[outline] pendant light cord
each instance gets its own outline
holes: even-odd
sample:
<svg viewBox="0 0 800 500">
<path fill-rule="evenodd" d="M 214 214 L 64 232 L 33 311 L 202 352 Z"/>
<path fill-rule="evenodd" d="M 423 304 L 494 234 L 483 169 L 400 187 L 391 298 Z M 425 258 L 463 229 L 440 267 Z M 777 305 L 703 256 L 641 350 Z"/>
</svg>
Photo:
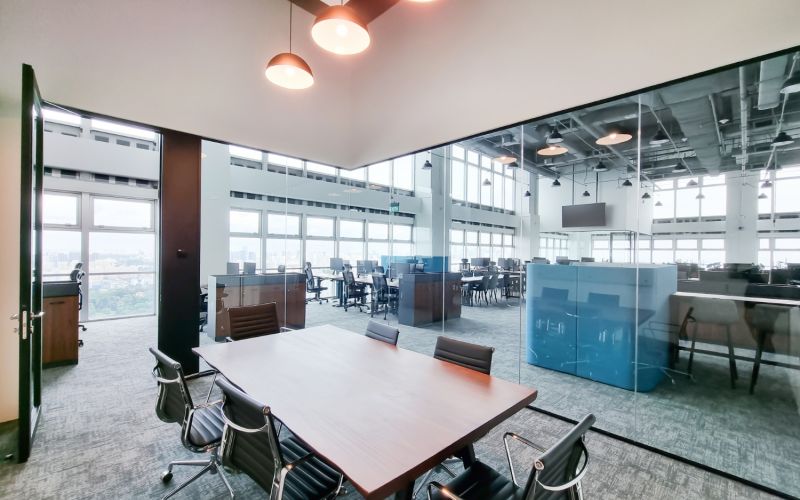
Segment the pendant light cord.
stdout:
<svg viewBox="0 0 800 500">
<path fill-rule="evenodd" d="M 292 22 L 293 2 L 289 0 L 290 5 L 289 22 L 289 53 L 292 53 Z"/>
</svg>

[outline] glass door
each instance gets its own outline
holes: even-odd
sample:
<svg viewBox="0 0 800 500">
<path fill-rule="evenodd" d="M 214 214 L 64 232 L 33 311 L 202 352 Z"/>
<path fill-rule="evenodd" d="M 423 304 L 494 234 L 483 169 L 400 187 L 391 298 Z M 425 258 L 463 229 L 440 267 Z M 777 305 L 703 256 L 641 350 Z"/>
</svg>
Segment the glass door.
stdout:
<svg viewBox="0 0 800 500">
<path fill-rule="evenodd" d="M 22 94 L 21 165 L 20 256 L 20 289 L 19 312 L 11 318 L 18 320 L 19 350 L 19 395 L 18 462 L 24 462 L 29 457 L 33 438 L 41 411 L 42 325 L 42 253 L 42 214 L 43 151 L 42 147 L 43 131 L 42 102 L 33 69 L 30 65 L 23 65 Z"/>
</svg>

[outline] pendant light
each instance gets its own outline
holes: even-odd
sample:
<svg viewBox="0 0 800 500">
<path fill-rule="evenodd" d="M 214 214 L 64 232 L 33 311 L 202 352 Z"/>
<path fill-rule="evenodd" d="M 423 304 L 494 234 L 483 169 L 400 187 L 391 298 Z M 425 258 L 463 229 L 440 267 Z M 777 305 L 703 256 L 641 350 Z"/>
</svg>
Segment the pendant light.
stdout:
<svg viewBox="0 0 800 500">
<path fill-rule="evenodd" d="M 315 20 L 311 30 L 312 39 L 323 49 L 341 55 L 350 55 L 360 53 L 367 49 L 370 44 L 370 36 L 368 32 L 367 25 L 351 7 L 342 4 L 330 6 L 321 12 Z"/>
<path fill-rule="evenodd" d="M 767 194 L 766 194 L 762 192 L 762 194 L 761 192 L 757 198 L 763 200 L 768 198 Z"/>
<path fill-rule="evenodd" d="M 767 179 L 761 184 L 761 188 L 763 189 L 767 189 L 772 187 L 772 182 L 768 179 Z"/>
<path fill-rule="evenodd" d="M 696 199 L 701 200 L 705 198 L 705 197 L 701 192 L 696 195 Z"/>
<path fill-rule="evenodd" d="M 609 170 L 602 160 L 600 160 L 596 166 L 595 164 L 594 171 L 597 172 L 606 172 Z"/>
<path fill-rule="evenodd" d="M 622 184 L 623 187 L 632 187 L 633 185 L 630 180 L 631 179 L 626 179 Z"/>
<path fill-rule="evenodd" d="M 495 158 L 494 160 L 504 165 L 508 165 L 516 161 L 516 158 L 512 156 L 506 155 L 502 155 L 500 156 Z"/>
<path fill-rule="evenodd" d="M 558 177 L 556 177 L 553 182 L 551 186 L 554 187 L 560 187 L 561 185 L 560 181 L 559 181 Z"/>
<path fill-rule="evenodd" d="M 694 179 L 692 179 L 687 182 L 686 187 L 693 187 L 698 186 L 698 182 Z"/>
<path fill-rule="evenodd" d="M 519 168 L 519 163 L 516 161 L 512 161 L 506 165 L 507 168 L 511 168 L 514 169 Z"/>
<path fill-rule="evenodd" d="M 656 201 L 655 206 L 658 207 L 664 206 L 663 205 L 663 203 L 659 200 L 660 201 Z"/>
<path fill-rule="evenodd" d="M 546 144 L 557 144 L 563 142 L 563 137 L 558 130 L 557 126 L 553 126 L 551 133 L 548 136 L 546 140 Z"/>
<path fill-rule="evenodd" d="M 772 147 L 778 147 L 790 145 L 794 142 L 794 139 L 785 132 L 781 132 L 777 134 L 777 135 L 771 142 Z"/>
<path fill-rule="evenodd" d="M 431 170 L 432 168 L 432 163 L 428 160 L 426 160 L 422 167 L 423 170 Z"/>
<path fill-rule="evenodd" d="M 670 141 L 668 137 L 660 127 L 659 128 L 655 135 L 650 139 L 650 144 L 656 146 L 665 144 Z"/>
<path fill-rule="evenodd" d="M 620 144 L 628 141 L 632 139 L 632 134 L 626 130 L 618 127 L 611 127 L 605 136 L 601 137 L 596 140 L 596 144 L 605 146 L 612 145 Z"/>
<path fill-rule="evenodd" d="M 265 70 L 265 75 L 269 81 L 277 85 L 285 88 L 294 90 L 305 89 L 312 86 L 314 82 L 313 74 L 308 64 L 303 59 L 292 52 L 292 2 L 289 2 L 290 7 L 289 18 L 289 52 L 280 53 L 272 58 L 268 63 Z"/>
<path fill-rule="evenodd" d="M 642 195 L 642 199 L 646 200 L 651 198 L 651 195 L 647 192 L 646 192 Z"/>
<path fill-rule="evenodd" d="M 568 148 L 555 144 L 550 144 L 545 146 L 544 146 L 537 151 L 538 154 L 542 156 L 557 156 L 568 152 Z"/>
<path fill-rule="evenodd" d="M 526 190 L 524 194 L 522 195 L 527 198 L 530 197 L 531 197 L 531 193 L 529 189 L 527 190 Z"/>
<path fill-rule="evenodd" d="M 582 194 L 583 197 L 590 197 L 591 195 L 588 190 L 585 190 Z"/>
<path fill-rule="evenodd" d="M 793 93 L 800 92 L 800 69 L 795 70 L 789 78 L 783 82 L 780 89 L 780 93 L 785 94 L 789 94 Z M 797 60 L 795 58 L 795 63 Z M 797 58 L 797 56 L 794 57 Z"/>
<path fill-rule="evenodd" d="M 487 178 L 483 180 L 482 185 L 485 186 L 491 186 L 492 184 L 488 177 Z"/>
</svg>

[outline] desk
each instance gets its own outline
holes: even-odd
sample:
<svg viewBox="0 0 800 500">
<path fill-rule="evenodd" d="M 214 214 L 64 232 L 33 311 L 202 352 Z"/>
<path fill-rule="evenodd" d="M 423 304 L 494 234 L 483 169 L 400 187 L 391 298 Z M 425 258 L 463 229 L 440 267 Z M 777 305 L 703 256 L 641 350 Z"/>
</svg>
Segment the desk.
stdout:
<svg viewBox="0 0 800 500">
<path fill-rule="evenodd" d="M 368 499 L 383 498 L 395 491 L 400 498 L 411 498 L 414 480 L 449 456 L 471 448 L 472 444 L 501 422 L 535 400 L 538 391 L 384 343 L 329 325 L 317 327 L 223 344 L 193 348 L 195 353 L 254 398 L 270 406 L 274 414 L 315 452 L 342 471 L 358 491 Z"/>
</svg>

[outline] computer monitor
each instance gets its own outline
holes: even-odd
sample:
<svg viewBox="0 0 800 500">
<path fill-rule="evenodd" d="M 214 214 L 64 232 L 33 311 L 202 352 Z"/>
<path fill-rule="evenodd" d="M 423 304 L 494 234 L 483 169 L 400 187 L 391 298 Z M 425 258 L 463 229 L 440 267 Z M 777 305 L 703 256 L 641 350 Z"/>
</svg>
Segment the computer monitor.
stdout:
<svg viewBox="0 0 800 500">
<path fill-rule="evenodd" d="M 547 258 L 541 257 L 533 257 L 533 263 L 548 264 L 549 264 L 549 260 Z"/>
<path fill-rule="evenodd" d="M 471 266 L 484 268 L 488 267 L 490 262 L 490 258 L 471 258 L 470 261 Z"/>
<path fill-rule="evenodd" d="M 423 263 L 417 263 L 412 265 L 413 267 L 412 272 L 423 273 L 425 264 Z"/>
<path fill-rule="evenodd" d="M 256 263 L 252 262 L 244 262 L 243 265 L 243 274 L 247 274 L 250 275 L 255 274 L 256 270 Z"/>
<path fill-rule="evenodd" d="M 581 257 L 581 262 L 595 262 L 595 258 L 591 257 Z"/>
<path fill-rule="evenodd" d="M 343 268 L 344 264 L 342 259 L 340 258 L 330 258 L 330 269 L 335 272 L 341 272 Z"/>
<path fill-rule="evenodd" d="M 503 258 L 499 258 L 497 261 L 497 266 L 501 269 L 509 269 L 510 266 L 508 265 L 507 260 L 508 259 Z"/>
<path fill-rule="evenodd" d="M 557 256 L 556 259 L 556 263 L 562 265 L 569 265 L 569 258 L 564 256 Z"/>
<path fill-rule="evenodd" d="M 373 261 L 366 260 L 368 261 L 359 261 L 361 262 L 360 267 L 363 267 L 363 274 L 370 274 L 374 272 L 374 265 Z"/>
<path fill-rule="evenodd" d="M 229 275 L 238 274 L 240 273 L 240 270 L 239 263 L 235 262 L 228 262 L 227 265 L 227 269 L 226 273 Z"/>
</svg>

